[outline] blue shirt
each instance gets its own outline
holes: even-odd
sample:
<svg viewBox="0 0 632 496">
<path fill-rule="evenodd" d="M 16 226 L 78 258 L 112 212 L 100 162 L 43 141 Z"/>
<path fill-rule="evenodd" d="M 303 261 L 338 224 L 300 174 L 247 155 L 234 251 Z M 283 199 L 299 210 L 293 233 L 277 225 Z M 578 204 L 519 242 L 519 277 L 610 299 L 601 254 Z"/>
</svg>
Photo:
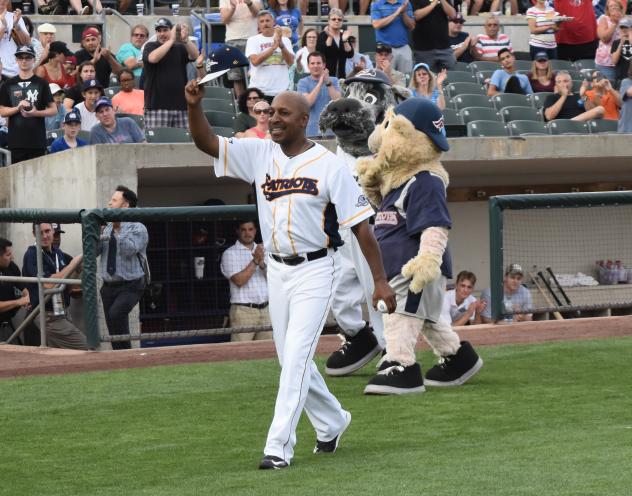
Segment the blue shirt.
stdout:
<svg viewBox="0 0 632 496">
<path fill-rule="evenodd" d="M 112 224 L 108 224 L 103 232 L 99 247 L 101 270 L 103 280 L 109 282 L 126 280 L 127 281 L 140 279 L 145 276 L 138 257 L 139 253 L 144 258 L 146 258 L 146 249 L 148 242 L 148 233 L 146 228 L 142 223 L 136 222 L 122 222 L 117 239 L 116 264 L 116 270 L 114 275 L 110 275 L 107 271 L 107 264 L 109 249 L 109 239 L 113 229 Z"/>
<path fill-rule="evenodd" d="M 298 34 L 297 29 L 300 23 L 301 19 L 301 11 L 297 8 L 293 8 L 295 9 L 285 10 L 277 12 L 272 9 L 269 9 L 272 15 L 275 20 L 276 25 L 282 26 L 286 26 L 290 27 L 292 32 L 291 39 L 292 44 L 295 45 L 298 43 Z"/>
<path fill-rule="evenodd" d="M 110 133 L 100 124 L 93 126 L 90 132 L 90 144 L 111 144 L 134 143 L 141 143 L 145 141 L 145 136 L 134 120 L 128 117 L 116 117 L 116 128 Z"/>
<path fill-rule="evenodd" d="M 409 44 L 409 31 L 403 21 L 401 16 L 400 16 L 386 26 L 375 30 L 376 42 L 380 42 L 395 47 L 400 47 Z M 371 3 L 370 14 L 372 20 L 379 20 L 387 17 L 393 14 L 399 7 L 403 5 L 403 0 L 398 0 L 394 3 L 390 3 L 385 0 L 377 0 Z M 407 15 L 414 20 L 413 8 L 410 2 L 406 10 Z"/>
<path fill-rule="evenodd" d="M 66 266 L 64 254 L 59 248 L 54 247 L 49 251 L 42 249 L 43 277 L 47 278 L 60 271 Z M 37 277 L 37 257 L 35 245 L 29 246 L 24 254 L 23 260 L 22 275 L 26 277 Z M 29 292 L 31 306 L 34 308 L 39 304 L 39 297 L 37 284 L 30 283 L 25 285 Z M 46 310 L 52 310 L 52 304 L 50 300 L 46 305 Z M 64 300 L 68 302 L 69 289 L 67 287 Z"/>
<path fill-rule="evenodd" d="M 401 273 L 402 266 L 418 254 L 421 234 L 426 229 L 430 227 L 438 227 L 451 228 L 452 223 L 447 206 L 445 185 L 439 177 L 425 170 L 416 174 L 413 179 L 387 194 L 383 200 L 375 219 L 375 234 L 381 249 L 384 266 L 388 280 Z M 451 258 L 447 248 L 444 253 L 441 268 L 442 274 L 449 279 L 452 275 Z M 402 208 L 405 218 L 395 202 L 403 203 Z"/>
<path fill-rule="evenodd" d="M 494 85 L 499 91 L 504 92 L 507 82 L 510 77 L 514 76 L 518 78 L 520 85 L 524 92 L 524 94 L 533 94 L 533 91 L 531 85 L 527 76 L 523 74 L 517 72 L 509 73 L 502 69 L 497 69 L 492 75 L 490 82 L 490 84 Z"/>
<path fill-rule="evenodd" d="M 317 97 L 310 110 L 310 115 L 307 127 L 306 134 L 308 137 L 321 135 L 320 134 L 318 123 L 319 123 L 320 114 L 331 100 L 328 92 L 328 88 L 323 84 Z M 297 88 L 297 92 L 302 93 L 310 93 L 318 85 L 318 79 L 314 79 L 311 75 L 299 80 Z M 338 78 L 334 77 L 330 77 L 330 81 L 335 89 L 340 92 Z M 333 135 L 329 129 L 326 134 L 329 135 Z"/>
<path fill-rule="evenodd" d="M 440 94 L 437 88 L 436 87 L 433 91 L 432 95 L 428 97 L 418 93 L 415 89 L 412 89 L 412 93 L 414 97 L 425 98 L 430 100 L 435 104 L 437 104 L 438 99 L 440 95 Z"/>
<path fill-rule="evenodd" d="M 63 136 L 61 136 L 53 141 L 50 147 L 50 154 L 66 150 L 71 148 L 65 140 Z M 87 146 L 88 142 L 76 137 L 77 147 Z"/>
</svg>

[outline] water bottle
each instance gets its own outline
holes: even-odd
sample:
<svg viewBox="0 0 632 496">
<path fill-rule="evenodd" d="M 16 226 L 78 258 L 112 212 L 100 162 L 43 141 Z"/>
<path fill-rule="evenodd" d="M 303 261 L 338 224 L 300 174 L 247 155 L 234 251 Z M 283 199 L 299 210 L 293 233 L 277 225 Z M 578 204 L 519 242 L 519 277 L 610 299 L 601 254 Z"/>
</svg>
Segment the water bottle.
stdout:
<svg viewBox="0 0 632 496">
<path fill-rule="evenodd" d="M 506 323 L 512 323 L 513 321 L 513 306 L 510 298 L 506 297 L 503 300 L 503 305 L 504 309 L 503 320 Z"/>
<path fill-rule="evenodd" d="M 322 0 L 321 3 L 321 16 L 326 17 L 328 16 L 330 9 L 329 5 L 328 0 Z"/>
<path fill-rule="evenodd" d="M 61 316 L 65 315 L 65 311 L 63 297 L 62 293 L 56 293 L 51 297 L 53 308 L 53 314 L 56 316 Z"/>
</svg>

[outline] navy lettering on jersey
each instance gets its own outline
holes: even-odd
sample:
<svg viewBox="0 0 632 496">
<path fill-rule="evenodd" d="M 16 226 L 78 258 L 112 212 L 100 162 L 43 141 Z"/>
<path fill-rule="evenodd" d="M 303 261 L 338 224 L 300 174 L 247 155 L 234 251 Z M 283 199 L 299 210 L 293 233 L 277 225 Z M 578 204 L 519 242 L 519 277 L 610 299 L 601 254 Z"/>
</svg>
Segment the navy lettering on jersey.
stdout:
<svg viewBox="0 0 632 496">
<path fill-rule="evenodd" d="M 264 196 L 269 202 L 283 196 L 293 194 L 307 194 L 315 196 L 319 195 L 318 184 L 318 180 L 313 178 L 301 177 L 286 178 L 272 179 L 269 174 L 266 174 L 266 181 L 261 186 Z"/>
</svg>

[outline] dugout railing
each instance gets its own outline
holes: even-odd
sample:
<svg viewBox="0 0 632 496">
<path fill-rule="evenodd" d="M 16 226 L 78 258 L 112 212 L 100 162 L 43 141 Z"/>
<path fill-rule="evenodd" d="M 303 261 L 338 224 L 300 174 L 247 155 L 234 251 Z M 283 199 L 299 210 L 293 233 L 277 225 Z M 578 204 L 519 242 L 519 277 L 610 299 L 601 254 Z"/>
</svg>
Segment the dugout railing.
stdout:
<svg viewBox="0 0 632 496">
<path fill-rule="evenodd" d="M 525 273 L 523 282 L 531 292 L 533 303 L 527 312 L 537 314 L 553 314 L 557 318 L 575 317 L 605 310 L 607 314 L 614 310 L 628 314 L 632 308 L 632 191 L 614 191 L 610 192 L 512 195 L 491 197 L 488 202 L 489 218 L 491 313 L 494 322 L 516 313 L 527 313 L 507 310 L 503 301 L 503 279 L 506 267 L 513 263 L 521 264 Z M 611 269 L 601 268 L 600 261 L 613 264 Z M 565 279 L 558 285 L 561 274 Z M 577 281 L 571 279 L 574 274 Z"/>
</svg>

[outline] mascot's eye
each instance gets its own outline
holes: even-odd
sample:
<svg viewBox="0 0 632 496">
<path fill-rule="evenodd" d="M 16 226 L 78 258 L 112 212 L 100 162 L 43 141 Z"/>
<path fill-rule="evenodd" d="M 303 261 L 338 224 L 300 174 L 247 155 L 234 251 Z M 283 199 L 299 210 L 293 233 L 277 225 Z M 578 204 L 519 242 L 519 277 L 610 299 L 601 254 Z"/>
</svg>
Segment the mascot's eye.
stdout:
<svg viewBox="0 0 632 496">
<path fill-rule="evenodd" d="M 377 102 L 377 98 L 375 95 L 368 93 L 370 94 L 366 94 L 364 98 L 364 101 L 372 105 L 376 103 Z"/>
</svg>

